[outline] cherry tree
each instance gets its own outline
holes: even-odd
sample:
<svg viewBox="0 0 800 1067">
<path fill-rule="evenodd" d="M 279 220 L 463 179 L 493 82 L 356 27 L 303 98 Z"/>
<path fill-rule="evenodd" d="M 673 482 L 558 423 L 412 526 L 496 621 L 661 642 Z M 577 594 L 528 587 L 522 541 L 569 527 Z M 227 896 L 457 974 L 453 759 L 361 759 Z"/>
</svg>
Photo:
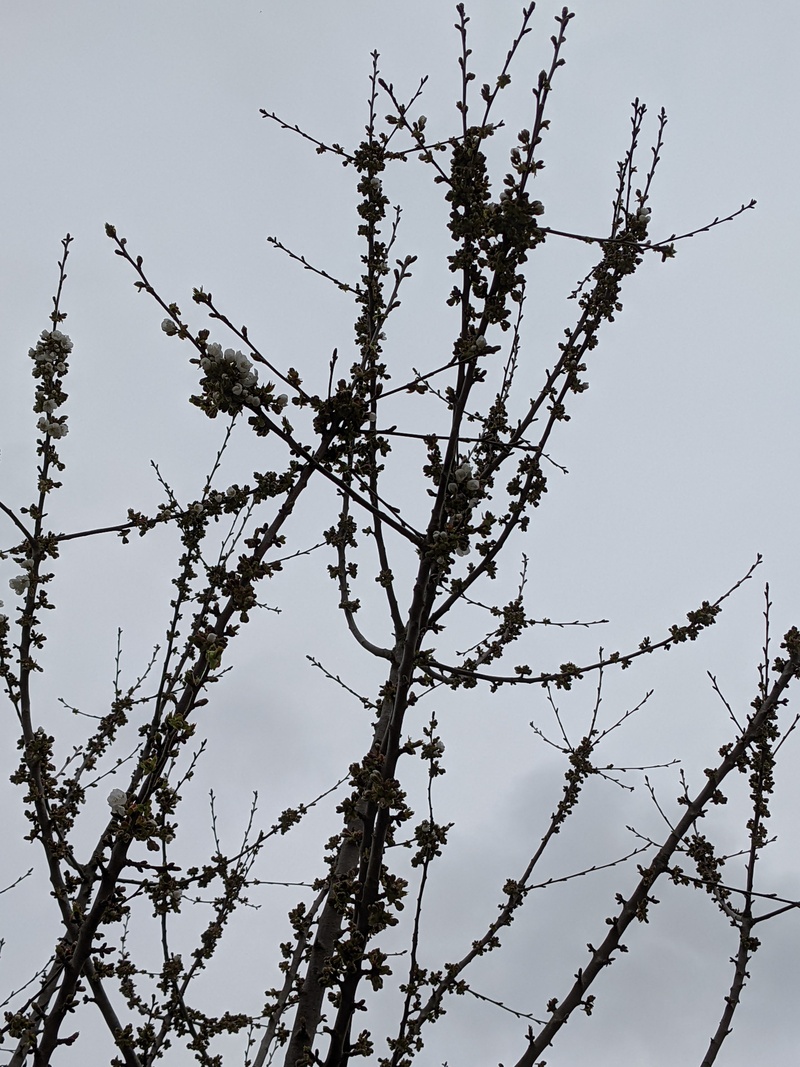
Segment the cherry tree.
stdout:
<svg viewBox="0 0 800 1067">
<path fill-rule="evenodd" d="M 778 887 L 756 890 L 755 871 L 764 850 L 778 754 L 797 721 L 787 709 L 789 684 L 800 675 L 800 631 L 771 636 L 768 593 L 756 692 L 724 701 L 730 724 L 700 781 L 670 765 L 627 767 L 604 755 L 619 729 L 644 711 L 648 696 L 609 719 L 601 705 L 605 680 L 621 671 L 644 672 L 652 658 L 700 639 L 758 564 L 637 643 L 574 661 L 569 638 L 605 620 L 559 620 L 532 614 L 525 594 L 539 561 L 529 548 L 570 419 L 579 418 L 601 333 L 619 316 L 624 285 L 645 261 L 671 261 L 682 240 L 736 219 L 752 201 L 690 233 L 657 236 L 650 201 L 668 122 L 663 110 L 652 125 L 652 149 L 643 151 L 647 108 L 634 100 L 628 141 L 613 180 L 607 231 L 575 234 L 553 224 L 535 190 L 572 12 L 558 14 L 547 63 L 532 86 L 532 114 L 498 169 L 495 145 L 508 139 L 501 106 L 535 9 L 528 4 L 503 68 L 479 88 L 472 66 L 467 13 L 457 5 L 461 91 L 454 130 L 432 132 L 422 111 L 424 82 L 408 97 L 383 77 L 373 53 L 364 139 L 350 148 L 318 138 L 268 111 L 262 114 L 347 168 L 357 188 L 361 276 L 340 279 L 273 237 L 276 250 L 340 291 L 355 307 L 354 348 L 297 370 L 278 359 L 203 288 L 194 289 L 191 315 L 153 282 L 142 257 L 111 223 L 105 233 L 158 323 L 196 370 L 195 406 L 221 435 L 216 459 L 187 497 L 162 478 L 163 503 L 94 529 L 56 530 L 60 491 L 70 488 L 61 452 L 71 420 L 66 387 L 76 338 L 67 336 L 69 235 L 65 238 L 50 321 L 31 350 L 38 465 L 33 501 L 22 508 L 4 500 L 3 558 L 16 567 L 0 626 L 0 666 L 20 756 L 13 777 L 46 877 L 39 885 L 12 874 L 7 893 L 28 892 L 43 915 L 57 912 L 57 938 L 8 994 L 1 1034 L 13 1066 L 63 1063 L 71 1047 L 85 1060 L 98 1017 L 111 1037 L 113 1064 L 140 1067 L 157 1062 L 231 1063 L 342 1066 L 360 1057 L 385 1067 L 409 1067 L 446 1011 L 474 999 L 493 1005 L 516 1043 L 516 1067 L 540 1063 L 575 1013 L 591 1014 L 612 964 L 622 969 L 665 884 L 699 889 L 733 927 L 730 975 L 719 1018 L 710 1020 L 702 1064 L 712 1064 L 730 1030 L 764 922 L 799 906 Z M 359 741 L 316 791 L 272 816 L 271 781 L 262 782 L 236 847 L 223 846 L 211 806 L 215 849 L 207 855 L 183 834 L 199 761 L 214 758 L 205 738 L 209 714 L 223 704 L 243 634 L 261 633 L 264 697 L 282 661 L 271 653 L 272 597 L 291 597 L 293 574 L 313 575 L 320 599 L 333 599 L 353 655 L 337 667 L 310 656 L 309 670 L 324 674 L 333 696 L 357 704 L 363 716 Z M 449 763 L 442 724 L 477 693 L 485 704 L 532 692 L 543 695 L 552 716 L 533 720 L 530 732 L 562 761 L 562 786 L 535 818 L 537 840 L 517 869 L 497 873 L 495 902 L 478 931 L 465 932 L 457 955 L 441 958 L 427 947 L 426 907 L 455 823 L 437 814 L 437 792 Z M 142 539 L 178 539 L 165 634 L 132 683 L 122 682 L 120 643 L 113 699 L 70 748 L 38 696 L 60 568 L 76 541 L 120 538 L 135 569 Z M 601 868 L 616 879 L 617 893 L 593 940 L 577 959 L 548 967 L 549 1002 L 509 1004 L 471 981 L 479 960 L 500 953 L 540 889 L 593 875 Z M 419 259 L 403 250 L 403 218 L 387 196 L 388 174 L 403 165 L 423 167 L 447 208 L 450 348 L 430 346 L 420 325 L 412 348 L 392 349 L 390 335 Z M 273 908 L 271 849 L 281 838 L 296 839 L 306 873 L 295 906 L 275 917 L 276 942 L 257 947 L 260 1005 L 210 1011 L 194 993 L 214 970 L 227 927 L 250 922 L 252 908 Z M 544 859 L 595 779 L 649 792 L 664 825 L 660 837 L 636 831 L 626 852 L 584 861 L 560 879 L 548 874 Z M 529 291 L 529 263 L 553 241 L 589 245 L 595 263 L 570 294 L 574 313 L 553 351 L 530 351 L 523 324 L 546 294 Z M 712 832 L 730 794 L 749 804 L 736 849 L 720 848 Z M 225 482 L 225 456 L 236 440 L 259 466 L 252 476 Z M 562 701 L 591 689 L 588 720 L 577 734 L 562 714 Z M 555 662 L 541 663 L 530 635 L 557 631 L 565 653 Z M 327 830 L 312 848 L 301 829 L 324 808 Z M 229 1003 L 237 983 L 225 974 L 214 979 Z M 646 772 L 673 776 L 658 794 Z M 241 743 L 268 746 L 272 735 L 266 719 L 263 735 Z M 102 821 L 92 799 L 108 790 Z"/>
</svg>

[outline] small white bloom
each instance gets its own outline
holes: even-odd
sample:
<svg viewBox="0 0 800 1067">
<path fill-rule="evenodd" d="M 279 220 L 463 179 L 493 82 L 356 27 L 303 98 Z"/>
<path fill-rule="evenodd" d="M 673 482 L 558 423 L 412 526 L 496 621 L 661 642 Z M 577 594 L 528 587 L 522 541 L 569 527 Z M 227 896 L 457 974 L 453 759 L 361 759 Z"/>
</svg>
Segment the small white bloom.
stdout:
<svg viewBox="0 0 800 1067">
<path fill-rule="evenodd" d="M 166 318 L 161 323 L 162 331 L 169 336 L 175 336 L 178 332 L 178 327 L 172 319 Z"/>
<path fill-rule="evenodd" d="M 434 752 L 437 757 L 442 756 L 445 750 L 445 746 L 443 742 L 438 738 L 434 743 L 432 747 Z"/>
<path fill-rule="evenodd" d="M 117 815 L 123 816 L 126 812 L 127 800 L 127 796 L 125 792 L 120 789 L 116 788 L 109 793 L 107 800 L 112 812 Z"/>
<path fill-rule="evenodd" d="M 243 390 L 241 384 L 237 383 L 232 388 L 232 393 L 237 396 L 241 395 Z"/>
<path fill-rule="evenodd" d="M 21 574 L 9 580 L 9 586 L 12 590 L 14 592 L 21 595 L 27 590 L 30 580 L 28 574 Z"/>
<path fill-rule="evenodd" d="M 478 480 L 473 478 L 467 481 L 466 488 L 469 492 L 473 493 L 477 492 L 480 488 L 480 484 Z"/>
<path fill-rule="evenodd" d="M 460 547 L 456 549 L 456 554 L 463 557 L 469 554 L 469 548 L 465 547 Z"/>
<path fill-rule="evenodd" d="M 485 336 L 481 334 L 476 337 L 474 342 L 477 349 L 481 349 L 485 348 L 487 343 Z"/>
<path fill-rule="evenodd" d="M 283 410 L 287 406 L 289 398 L 287 394 L 283 393 L 278 395 L 275 399 L 274 405 L 275 409 L 279 412 Z"/>
<path fill-rule="evenodd" d="M 539 216 L 545 213 L 545 208 L 542 202 L 538 200 L 534 200 L 531 206 L 532 212 L 535 216 Z"/>
<path fill-rule="evenodd" d="M 58 330 L 54 330 L 48 335 L 43 331 L 43 339 L 48 337 L 58 344 L 65 352 L 69 353 L 73 347 L 73 343 L 69 337 Z"/>
</svg>

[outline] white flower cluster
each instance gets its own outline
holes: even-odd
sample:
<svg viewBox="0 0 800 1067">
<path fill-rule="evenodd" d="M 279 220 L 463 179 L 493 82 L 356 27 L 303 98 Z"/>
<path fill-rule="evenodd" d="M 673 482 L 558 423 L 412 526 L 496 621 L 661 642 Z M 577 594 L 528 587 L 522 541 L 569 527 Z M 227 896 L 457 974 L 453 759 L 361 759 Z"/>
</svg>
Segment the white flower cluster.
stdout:
<svg viewBox="0 0 800 1067">
<path fill-rule="evenodd" d="M 433 542 L 449 539 L 449 535 L 447 531 L 434 531 L 432 535 Z M 454 549 L 456 555 L 465 556 L 469 554 L 469 547 L 459 546 Z M 443 553 L 436 556 L 437 560 L 440 562 L 444 562 L 447 556 Z"/>
<path fill-rule="evenodd" d="M 171 336 L 175 336 L 179 331 L 178 325 L 170 318 L 165 318 L 161 324 L 161 328 L 166 335 Z"/>
<path fill-rule="evenodd" d="M 29 558 L 25 558 L 17 561 L 23 569 L 23 573 L 9 580 L 9 586 L 13 591 L 19 595 L 25 594 L 30 584 L 30 576 L 27 572 L 33 567 L 33 561 Z"/>
<path fill-rule="evenodd" d="M 9 582 L 9 586 L 16 594 L 23 594 L 27 589 L 30 583 L 30 579 L 27 574 L 23 574 L 11 579 Z"/>
<path fill-rule="evenodd" d="M 125 815 L 127 804 L 127 794 L 121 789 L 115 788 L 109 794 L 107 800 L 113 814 L 122 816 Z"/>
<path fill-rule="evenodd" d="M 218 343 L 209 343 L 206 348 L 206 355 L 202 357 L 200 362 L 203 369 L 207 372 L 215 368 L 223 368 L 225 378 L 232 380 L 231 392 L 245 401 L 250 398 L 249 390 L 257 383 L 257 372 L 248 358 L 240 351 L 229 348 L 224 350 Z"/>
<path fill-rule="evenodd" d="M 647 226 L 650 221 L 651 211 L 651 207 L 640 206 L 635 215 L 635 220 Z"/>
<path fill-rule="evenodd" d="M 37 422 L 37 427 L 42 433 L 47 434 L 53 438 L 62 438 L 66 436 L 68 432 L 68 427 L 65 422 L 60 422 L 53 420 L 49 420 L 45 417 L 41 417 Z"/>
<path fill-rule="evenodd" d="M 40 338 L 35 347 L 29 350 L 29 357 L 51 375 L 55 372 L 63 375 L 67 369 L 67 361 L 73 345 L 69 337 L 58 330 L 43 331 Z"/>
<path fill-rule="evenodd" d="M 218 343 L 209 343 L 200 363 L 207 376 L 206 389 L 212 401 L 218 406 L 227 409 L 224 403 L 243 404 L 264 399 L 253 392 L 257 384 L 258 373 L 247 356 L 240 351 L 229 348 L 224 350 Z M 290 399 L 286 393 L 271 397 L 271 408 L 279 414 L 287 405 Z M 271 392 L 271 386 L 267 386 L 267 393 Z"/>
<path fill-rule="evenodd" d="M 531 211 L 534 216 L 540 216 L 544 214 L 545 210 L 543 202 L 539 200 L 534 200 L 531 204 Z M 515 193 L 510 189 L 506 188 L 500 193 L 499 200 L 501 203 L 513 200 Z"/>
<path fill-rule="evenodd" d="M 445 562 L 448 551 L 462 557 L 468 555 L 470 550 L 463 542 L 463 533 L 460 537 L 462 544 L 452 547 L 465 516 L 463 510 L 456 510 L 464 507 L 473 508 L 481 498 L 481 485 L 470 462 L 463 458 L 448 483 L 447 488 L 450 499 L 449 505 L 450 519 L 447 530 L 432 532 L 433 542 L 446 542 L 434 548 L 434 556 L 440 562 Z"/>
<path fill-rule="evenodd" d="M 43 413 L 36 424 L 40 432 L 56 439 L 65 437 L 68 432 L 65 415 L 58 419 L 52 418 L 53 413 L 65 398 L 56 379 L 68 372 L 68 358 L 73 346 L 69 337 L 58 330 L 43 331 L 35 347 L 29 350 L 29 356 L 36 364 L 34 375 L 42 380 L 36 391 L 34 411 Z"/>
<path fill-rule="evenodd" d="M 479 498 L 480 488 L 480 482 L 474 475 L 473 469 L 469 461 L 464 460 L 454 472 L 453 479 L 448 485 L 448 492 L 452 494 L 456 493 L 459 489 L 466 492 L 470 498 L 470 503 L 475 503 Z"/>
</svg>

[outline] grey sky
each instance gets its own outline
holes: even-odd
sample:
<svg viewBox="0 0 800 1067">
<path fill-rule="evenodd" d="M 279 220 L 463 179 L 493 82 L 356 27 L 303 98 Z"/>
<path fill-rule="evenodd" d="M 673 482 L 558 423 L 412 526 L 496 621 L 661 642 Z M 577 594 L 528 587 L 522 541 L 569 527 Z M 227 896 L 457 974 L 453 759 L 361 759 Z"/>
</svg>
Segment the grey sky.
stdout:
<svg viewBox="0 0 800 1067">
<path fill-rule="evenodd" d="M 571 475 L 555 476 L 528 540 L 532 613 L 560 620 L 608 618 L 604 629 L 534 632 L 523 644 L 529 661 L 542 667 L 592 660 L 598 647 L 629 649 L 725 591 L 762 552 L 765 562 L 703 639 L 607 679 L 603 708 L 610 723 L 655 687 L 653 698 L 609 746 L 608 761 L 642 766 L 680 756 L 695 786 L 729 735 L 725 711 L 708 686 L 708 669 L 742 715 L 756 691 L 765 580 L 774 601 L 773 636 L 800 622 L 797 522 L 797 156 L 794 133 L 800 14 L 792 2 L 576 0 L 536 189 L 553 228 L 600 235 L 608 225 L 617 162 L 627 147 L 631 100 L 649 104 L 643 142 L 651 142 L 662 104 L 670 117 L 651 203 L 656 237 L 692 230 L 756 197 L 758 209 L 680 245 L 674 262 L 648 261 L 624 291 L 620 320 L 603 329 L 585 393 L 553 452 Z M 322 139 L 352 147 L 364 129 L 371 49 L 381 52 L 381 74 L 406 98 L 430 74 L 419 109 L 444 137 L 456 129 L 458 39 L 450 0 L 311 2 L 175 0 L 132 3 L 5 1 L 0 9 L 0 141 L 4 150 L 0 228 L 0 498 L 16 507 L 32 500 L 35 424 L 27 350 L 47 323 L 61 236 L 75 236 L 63 302 L 74 350 L 69 384 L 67 468 L 53 528 L 69 531 L 123 520 L 128 506 L 151 512 L 162 498 L 150 459 L 183 498 L 194 498 L 223 432 L 186 403 L 197 381 L 186 348 L 160 332 L 162 315 L 114 253 L 102 225 L 114 223 L 163 295 L 199 326 L 190 291 L 200 285 L 280 363 L 294 365 L 321 391 L 331 350 L 351 352 L 353 310 L 347 298 L 267 245 L 269 234 L 335 275 L 352 280 L 359 272 L 353 172 L 258 114 L 264 107 Z M 195 780 L 183 857 L 211 851 L 206 791 L 214 787 L 227 844 L 241 832 L 252 790 L 259 790 L 262 823 L 332 784 L 361 754 L 369 725 L 358 705 L 307 666 L 306 651 L 370 695 L 382 679 L 345 634 L 320 552 L 288 569 L 264 594 L 284 614 L 263 616 L 244 636 L 206 722 L 211 746 Z M 560 793 L 561 766 L 528 728 L 531 719 L 554 731 L 539 689 L 494 697 L 482 693 L 435 704 L 450 763 L 436 794 L 438 819 L 457 823 L 429 900 L 430 967 L 460 955 L 494 915 L 503 881 L 521 871 Z M 735 935 L 705 896 L 664 886 L 649 926 L 637 926 L 599 994 L 595 1015 L 572 1022 L 547 1063 L 657 1067 L 700 1062 L 728 989 Z M 76 742 L 82 728 L 56 700 L 99 714 L 110 697 L 117 626 L 124 627 L 124 668 L 137 676 L 166 626 L 173 543 L 77 541 L 62 557 L 39 697 L 42 721 Z M 618 869 L 537 893 L 505 938 L 505 950 L 479 963 L 471 979 L 476 990 L 541 1017 L 550 996 L 562 996 L 634 871 Z M 386 195 L 405 206 L 397 253 L 420 255 L 386 350 L 403 368 L 449 352 L 455 323 L 443 303 L 452 282 L 442 265 L 450 246 L 441 194 L 424 168 L 408 165 L 386 175 Z M 791 914 L 766 925 L 724 1064 L 789 1063 L 797 1049 L 798 918 Z M 261 910 L 235 925 L 205 988 L 208 1007 L 255 1011 L 278 973 L 259 966 L 287 936 L 285 916 L 300 890 L 260 889 Z M 633 842 L 624 825 L 657 835 L 660 821 L 638 774 L 634 796 L 596 781 L 546 869 L 553 877 L 623 854 Z M 575 311 L 565 297 L 593 262 L 586 245 L 550 240 L 531 262 L 525 354 L 533 390 Z M 523 1050 L 525 1024 L 465 997 L 430 1031 L 421 1065 L 514 1063 Z M 780 837 L 763 861 L 763 890 L 799 898 L 796 749 L 791 738 L 779 769 L 773 829 Z M 30 974 L 30 926 L 55 934 L 47 891 L 0 895 L 0 997 Z M 547 60 L 558 4 L 541 1 L 507 93 L 507 128 L 492 145 L 499 178 L 503 149 L 530 117 L 530 86 Z M 467 5 L 478 82 L 493 81 L 519 23 L 520 4 L 475 0 Z M 339 825 L 330 805 L 261 859 L 262 879 L 308 880 L 322 872 L 318 846 Z M 6 818 L 4 883 L 34 862 L 19 815 Z M 243 435 L 225 467 L 233 481 L 267 464 Z M 562 707 L 577 736 L 590 711 L 595 683 L 586 680 Z M 732 850 L 743 847 L 743 807 L 731 801 L 719 837 Z M 652 773 L 659 798 L 674 815 L 679 778 L 675 769 Z M 4 752 L 0 804 L 18 813 L 20 796 L 6 781 L 17 755 Z M 298 545 L 314 543 L 314 513 L 297 515 Z M 9 610 L 14 565 L 2 562 L 0 595 Z M 101 820 L 110 778 L 89 798 Z M 226 1065 L 242 1062 L 241 1041 L 226 1046 Z M 80 1045 L 59 1063 L 85 1062 Z M 183 1067 L 190 1055 L 172 1052 L 166 1062 Z"/>
</svg>

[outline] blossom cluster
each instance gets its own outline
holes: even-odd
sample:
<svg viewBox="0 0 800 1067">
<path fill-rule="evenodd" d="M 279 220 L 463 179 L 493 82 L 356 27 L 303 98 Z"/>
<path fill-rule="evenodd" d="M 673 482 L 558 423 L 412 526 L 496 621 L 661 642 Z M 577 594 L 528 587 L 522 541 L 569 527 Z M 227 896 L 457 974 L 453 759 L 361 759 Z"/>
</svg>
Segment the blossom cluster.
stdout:
<svg viewBox="0 0 800 1067">
<path fill-rule="evenodd" d="M 40 432 L 53 438 L 64 438 L 68 432 L 66 416 L 54 417 L 54 412 L 66 401 L 66 395 L 61 388 L 60 378 L 68 372 L 68 359 L 73 347 L 71 339 L 59 330 L 55 329 L 51 331 L 43 331 L 35 347 L 31 348 L 28 354 L 35 364 L 33 373 L 40 381 L 35 394 L 34 412 L 42 414 L 36 425 Z"/>
<path fill-rule="evenodd" d="M 115 788 L 109 794 L 107 800 L 113 814 L 121 816 L 125 815 L 127 804 L 127 794 L 121 789 Z"/>
<path fill-rule="evenodd" d="M 469 531 L 466 526 L 468 515 L 482 497 L 481 483 L 468 459 L 462 459 L 447 485 L 448 497 L 447 501 L 448 517 L 446 528 L 433 532 L 432 539 L 434 543 L 433 556 L 439 563 L 445 563 L 451 551 L 460 556 L 469 555 L 468 535 Z"/>
<path fill-rule="evenodd" d="M 218 343 L 211 343 L 206 346 L 206 355 L 200 359 L 201 367 L 207 372 L 217 369 L 221 388 L 229 387 L 231 393 L 246 402 L 251 399 L 250 390 L 256 385 L 258 374 L 247 357 L 240 351 L 229 348 L 224 350 Z M 215 399 L 220 396 L 217 392 Z"/>
<path fill-rule="evenodd" d="M 641 205 L 636 212 L 629 216 L 630 223 L 634 230 L 638 229 L 646 233 L 647 227 L 651 220 L 651 208 Z"/>
<path fill-rule="evenodd" d="M 475 476 L 472 466 L 469 461 L 464 460 L 454 472 L 452 480 L 448 483 L 448 493 L 452 495 L 458 492 L 467 493 L 467 503 L 472 507 L 480 498 L 480 482 Z"/>
<path fill-rule="evenodd" d="M 543 215 L 545 211 L 545 207 L 541 200 L 535 200 L 530 203 L 530 210 L 532 215 L 537 216 Z M 513 202 L 516 193 L 511 189 L 504 189 L 499 196 L 500 203 L 507 202 Z"/>
<path fill-rule="evenodd" d="M 264 401 L 267 394 L 272 394 L 272 386 L 268 385 L 263 392 L 258 388 L 258 373 L 251 361 L 243 352 L 231 348 L 223 349 L 219 343 L 207 342 L 204 347 L 199 363 L 205 375 L 201 383 L 205 394 L 205 400 L 201 405 L 212 418 L 220 411 L 234 414 L 245 405 L 255 406 Z M 269 397 L 273 410 L 279 414 L 288 403 L 287 393 Z M 169 337 L 180 333 L 173 319 L 165 318 L 160 326 Z"/>
<path fill-rule="evenodd" d="M 24 557 L 15 559 L 19 566 L 23 568 L 22 573 L 9 580 L 9 586 L 15 594 L 22 595 L 28 590 L 31 581 L 29 572 L 33 567 L 33 560 L 29 557 Z"/>
</svg>

